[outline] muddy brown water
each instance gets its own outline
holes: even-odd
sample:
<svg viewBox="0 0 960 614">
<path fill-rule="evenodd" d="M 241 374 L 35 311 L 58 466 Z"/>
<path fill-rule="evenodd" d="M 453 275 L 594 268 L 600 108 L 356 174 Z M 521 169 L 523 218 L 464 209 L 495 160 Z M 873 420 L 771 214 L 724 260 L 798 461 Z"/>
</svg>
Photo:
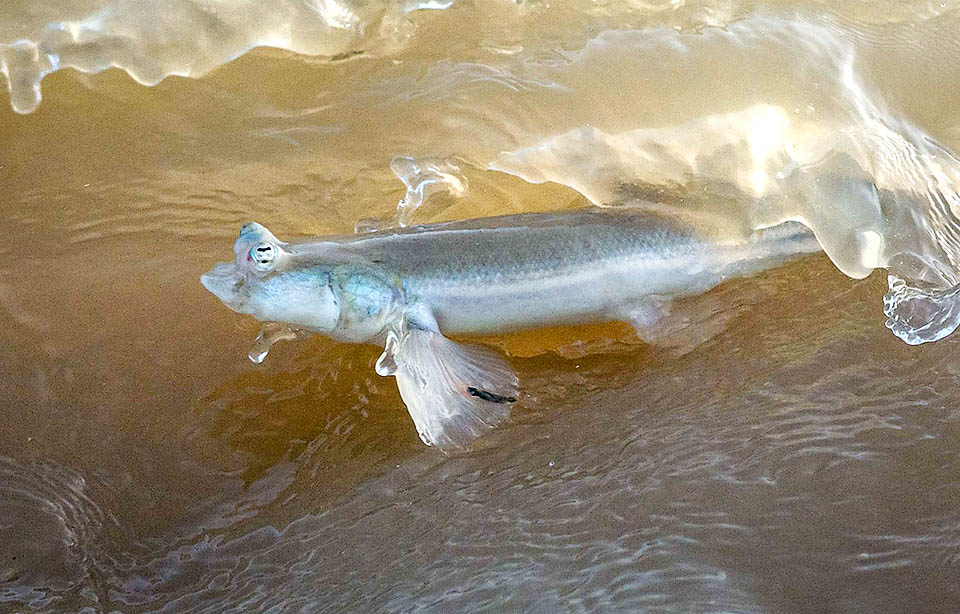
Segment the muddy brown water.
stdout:
<svg viewBox="0 0 960 614">
<path fill-rule="evenodd" d="M 264 14 L 251 5 L 180 0 L 141 3 L 72 0 L 53 7 L 13 1 L 0 9 L 3 72 L 47 60 L 23 60 L 23 41 L 39 42 L 64 65 L 42 78 L 42 102 L 21 82 L 0 111 L 0 178 L 4 236 L 0 246 L 0 612 L 952 612 L 960 609 L 960 365 L 957 338 L 908 347 L 883 326 L 884 271 L 857 280 L 840 272 L 873 265 L 869 242 L 853 245 L 833 228 L 873 228 L 887 243 L 922 255 L 933 270 L 951 260 L 952 152 L 960 151 L 956 103 L 960 10 L 953 2 L 695 2 L 338 4 L 270 1 Z M 259 367 L 245 357 L 259 326 L 225 308 L 199 284 L 199 274 L 227 257 L 240 223 L 254 218 L 284 239 L 353 231 L 355 224 L 392 223 L 403 200 L 402 221 L 426 221 L 574 207 L 635 196 L 716 209 L 749 222 L 760 202 L 806 219 L 836 248 L 748 279 L 730 281 L 701 298 L 726 324 L 722 331 L 685 353 L 640 344 L 621 326 L 574 328 L 485 340 L 510 353 L 525 394 L 510 421 L 462 452 L 443 454 L 422 445 L 391 380 L 372 370 L 380 349 L 313 338 L 277 345 Z M 916 160 L 933 169 L 947 212 L 917 231 L 904 200 L 882 200 L 880 222 L 831 178 L 853 176 L 887 194 L 927 180 Z M 143 86 L 110 63 L 139 74 L 175 75 Z M 817 190 L 824 200 L 797 204 Z"/>
</svg>

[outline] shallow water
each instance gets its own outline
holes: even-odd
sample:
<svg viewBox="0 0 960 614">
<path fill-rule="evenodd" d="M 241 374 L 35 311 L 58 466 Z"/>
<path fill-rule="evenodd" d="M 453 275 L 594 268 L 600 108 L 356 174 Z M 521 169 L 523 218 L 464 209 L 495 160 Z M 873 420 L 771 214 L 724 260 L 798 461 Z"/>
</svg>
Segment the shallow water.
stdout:
<svg viewBox="0 0 960 614">
<path fill-rule="evenodd" d="M 11 84 L 10 105 L 0 108 L 0 175 L 6 235 L 0 247 L 0 366 L 0 611 L 96 612 L 363 611 L 952 612 L 960 596 L 960 369 L 955 336 L 911 348 L 887 329 L 914 343 L 947 335 L 956 324 L 960 229 L 957 223 L 960 129 L 955 103 L 960 8 L 956 2 L 818 2 L 394 3 L 73 0 L 45 5 L 17 1 L 0 6 L 0 67 Z M 801 219 L 813 228 L 827 251 L 749 279 L 729 282 L 693 303 L 715 312 L 725 329 L 687 353 L 641 345 L 621 326 L 591 327 L 489 340 L 510 352 L 526 395 L 512 419 L 466 451 L 448 455 L 423 447 L 391 380 L 374 374 L 379 348 L 312 339 L 278 344 L 259 367 L 245 358 L 259 325 L 226 309 L 199 285 L 199 274 L 226 257 L 241 222 L 257 219 L 283 238 L 350 232 L 354 228 L 622 202 L 638 196 L 722 212 L 747 230 L 785 219 Z"/>
</svg>

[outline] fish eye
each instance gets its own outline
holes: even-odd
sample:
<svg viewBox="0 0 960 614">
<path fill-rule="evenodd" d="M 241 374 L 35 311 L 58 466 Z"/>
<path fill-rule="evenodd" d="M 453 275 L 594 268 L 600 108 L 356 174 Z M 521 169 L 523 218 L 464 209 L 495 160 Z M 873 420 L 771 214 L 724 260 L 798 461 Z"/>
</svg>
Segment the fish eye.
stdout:
<svg viewBox="0 0 960 614">
<path fill-rule="evenodd" d="M 277 250 L 272 244 L 263 242 L 256 245 L 252 248 L 248 254 L 248 260 L 252 262 L 256 270 L 264 272 L 269 270 L 274 266 Z"/>
</svg>

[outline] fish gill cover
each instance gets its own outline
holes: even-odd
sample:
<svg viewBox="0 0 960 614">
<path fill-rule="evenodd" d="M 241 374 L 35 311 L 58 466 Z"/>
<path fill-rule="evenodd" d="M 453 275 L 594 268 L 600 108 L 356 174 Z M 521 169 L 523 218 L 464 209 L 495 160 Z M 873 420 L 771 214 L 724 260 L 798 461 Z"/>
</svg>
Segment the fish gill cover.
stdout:
<svg viewBox="0 0 960 614">
<path fill-rule="evenodd" d="M 378 77 L 392 80 L 392 94 L 345 87 L 359 114 L 375 114 L 385 131 L 411 129 L 398 122 L 443 117 L 420 134 L 421 143 L 433 143 L 435 160 L 424 164 L 398 150 L 392 167 L 408 188 L 399 220 L 405 224 L 431 192 L 461 196 L 467 185 L 453 159 L 536 183 L 551 182 L 570 187 L 598 205 L 615 205 L 638 193 L 680 193 L 689 207 L 719 208 L 754 229 L 796 219 L 811 227 L 834 264 L 850 277 L 863 278 L 876 269 L 887 269 L 890 289 L 883 302 L 888 328 L 910 345 L 941 339 L 960 325 L 960 239 L 957 216 L 960 163 L 948 144 L 955 127 L 909 112 L 909 95 L 928 87 L 935 106 L 951 107 L 935 93 L 958 76 L 946 69 L 960 39 L 955 3 L 894 8 L 851 7 L 818 12 L 761 8 L 753 3 L 570 3 L 558 8 L 535 2 L 458 5 L 445 1 L 366 3 L 329 0 L 176 0 L 77 2 L 44 8 L 16 2 L 0 10 L 0 68 L 7 79 L 12 109 L 25 115 L 39 108 L 43 77 L 67 67 L 88 75 L 119 67 L 140 84 L 154 86 L 170 76 L 199 78 L 258 47 L 273 47 L 323 61 L 354 57 L 395 59 Z M 443 54 L 426 57 L 431 22 L 452 11 L 475 32 Z"/>
</svg>

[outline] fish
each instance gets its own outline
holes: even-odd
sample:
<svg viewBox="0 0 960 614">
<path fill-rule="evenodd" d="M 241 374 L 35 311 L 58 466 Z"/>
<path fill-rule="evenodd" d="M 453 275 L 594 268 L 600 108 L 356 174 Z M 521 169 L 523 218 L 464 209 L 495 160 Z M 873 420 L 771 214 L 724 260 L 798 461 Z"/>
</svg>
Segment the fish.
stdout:
<svg viewBox="0 0 960 614">
<path fill-rule="evenodd" d="M 284 242 L 256 221 L 244 224 L 234 245 L 235 260 L 217 264 L 200 278 L 202 285 L 232 310 L 270 324 L 253 361 L 259 360 L 276 340 L 318 333 L 341 342 L 378 344 L 385 348 L 374 366 L 378 374 L 395 378 L 401 396 L 424 444 L 446 449 L 465 446 L 507 418 L 520 393 L 519 377 L 506 359 L 486 346 L 453 341 L 451 335 L 490 335 L 547 326 L 609 321 L 629 322 L 643 339 L 669 311 L 672 299 L 700 294 L 731 278 L 747 276 L 821 248 L 814 234 L 801 222 L 789 221 L 764 229 L 746 231 L 722 217 L 654 202 L 559 212 L 525 213 L 405 227 L 367 233 Z"/>
</svg>

